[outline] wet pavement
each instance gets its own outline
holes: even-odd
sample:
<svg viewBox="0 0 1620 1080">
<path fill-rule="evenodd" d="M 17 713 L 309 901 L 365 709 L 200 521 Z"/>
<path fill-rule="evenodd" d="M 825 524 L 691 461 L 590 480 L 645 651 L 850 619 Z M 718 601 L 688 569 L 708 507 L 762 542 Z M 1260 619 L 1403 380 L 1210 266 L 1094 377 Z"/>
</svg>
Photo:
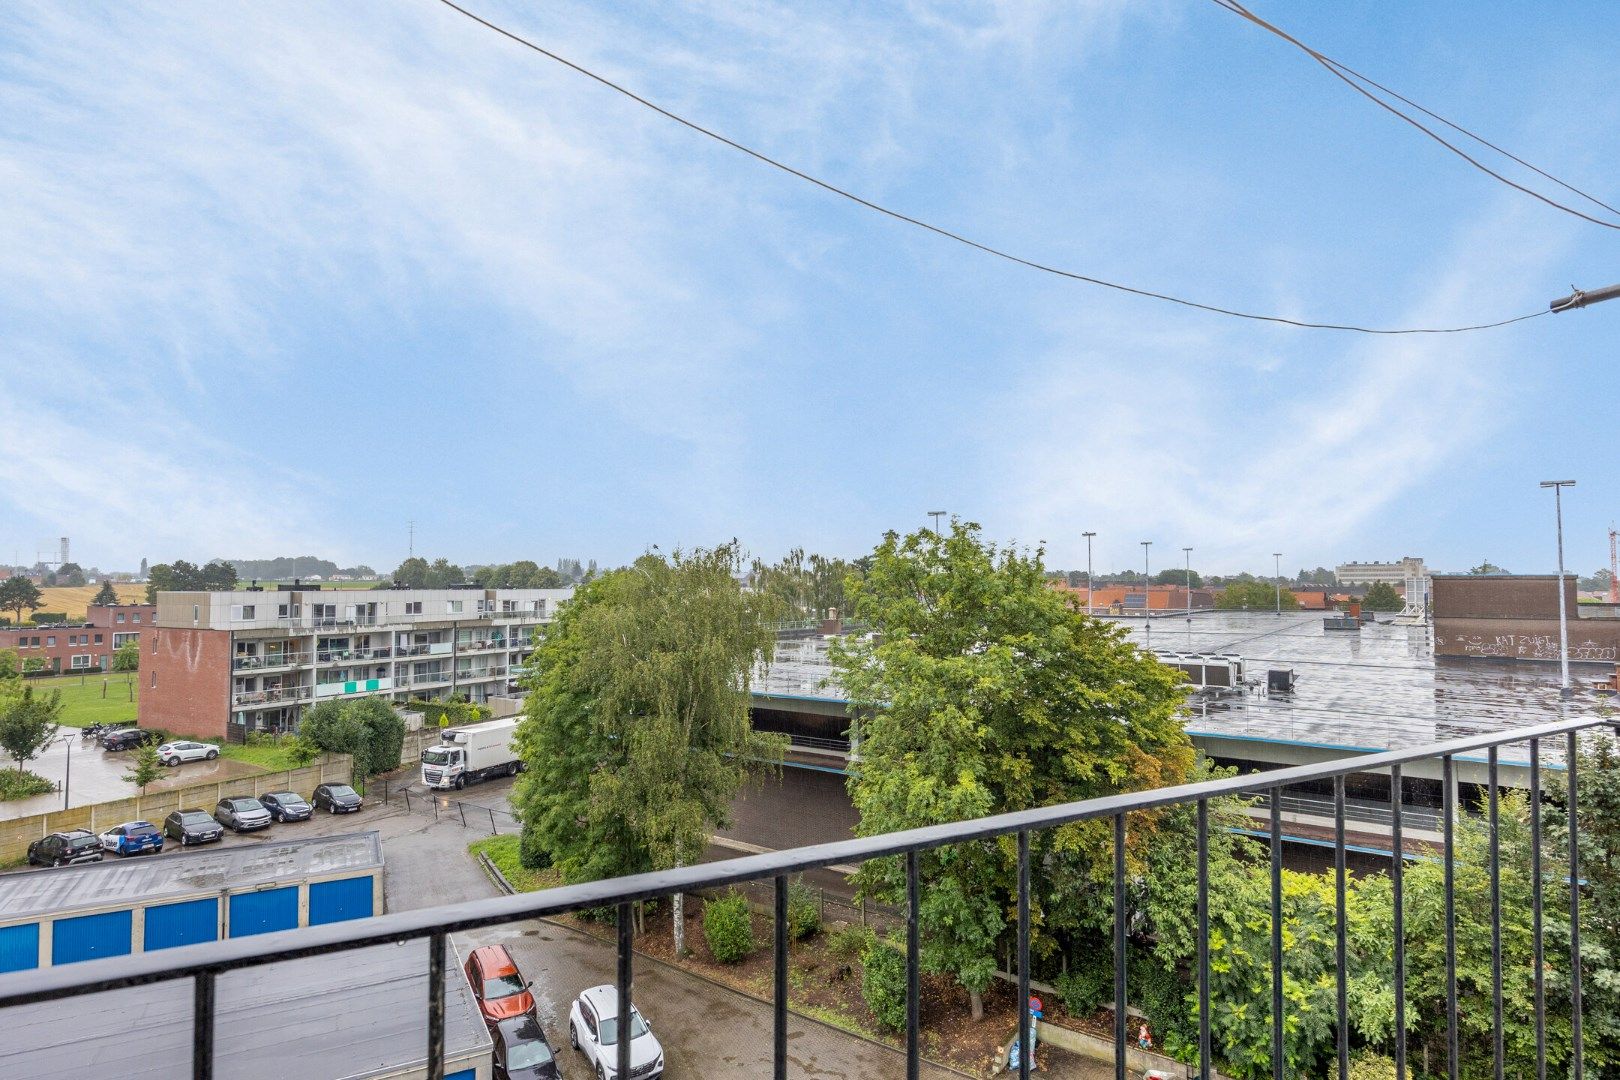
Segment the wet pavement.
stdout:
<svg viewBox="0 0 1620 1080">
<path fill-rule="evenodd" d="M 132 751 L 109 752 L 79 735 L 77 729 L 67 729 L 72 732 L 53 742 L 47 750 L 27 765 L 28 769 L 58 785 L 58 791 L 26 799 L 0 802 L 0 819 L 18 818 L 64 809 L 61 786 L 66 780 L 69 806 L 73 807 L 134 797 L 138 791 L 123 775 L 135 766 Z M 257 766 L 220 757 L 214 761 L 187 762 L 165 771 L 163 778 L 148 785 L 147 794 L 202 783 L 213 783 L 262 772 Z"/>
</svg>

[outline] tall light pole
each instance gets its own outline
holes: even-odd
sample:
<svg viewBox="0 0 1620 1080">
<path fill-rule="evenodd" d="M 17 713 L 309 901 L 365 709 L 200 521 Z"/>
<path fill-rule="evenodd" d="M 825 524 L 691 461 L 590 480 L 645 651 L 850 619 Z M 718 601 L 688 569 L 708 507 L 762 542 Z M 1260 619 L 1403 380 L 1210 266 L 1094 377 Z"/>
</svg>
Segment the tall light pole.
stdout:
<svg viewBox="0 0 1620 1080">
<path fill-rule="evenodd" d="M 1086 540 L 1087 546 L 1087 615 L 1093 614 L 1093 593 L 1092 544 L 1093 538 L 1097 535 L 1093 530 L 1082 533 Z"/>
<path fill-rule="evenodd" d="M 930 517 L 934 519 L 934 523 L 933 527 L 936 534 L 936 538 L 940 536 L 940 519 L 948 513 L 944 510 L 932 511 L 927 512 Z"/>
<path fill-rule="evenodd" d="M 66 750 L 66 759 L 63 789 L 63 810 L 67 810 L 69 806 L 69 798 L 71 774 L 71 751 L 74 734 L 59 737 Z"/>
<path fill-rule="evenodd" d="M 1552 488 L 1555 493 L 1555 509 L 1557 533 L 1558 568 L 1558 600 L 1559 610 L 1561 686 L 1560 695 L 1563 700 L 1569 700 L 1574 696 L 1569 673 L 1567 620 L 1564 583 L 1565 573 L 1562 541 L 1561 492 L 1563 487 L 1576 485 L 1574 480 L 1544 481 L 1539 484 L 1543 488 Z M 1615 287 L 1615 292 L 1620 293 L 1620 287 Z"/>
<path fill-rule="evenodd" d="M 1276 614 L 1280 619 L 1280 596 L 1281 588 L 1280 557 L 1281 553 L 1274 553 L 1276 582 Z"/>
<path fill-rule="evenodd" d="M 1191 622 L 1191 592 L 1192 588 L 1191 581 L 1190 558 L 1190 553 L 1193 548 L 1186 545 L 1183 549 L 1186 560 L 1186 616 L 1189 626 Z"/>
<path fill-rule="evenodd" d="M 1144 550 L 1144 623 L 1145 632 L 1149 645 L 1151 638 L 1150 599 L 1149 568 L 1149 551 L 1152 541 L 1141 541 Z"/>
</svg>

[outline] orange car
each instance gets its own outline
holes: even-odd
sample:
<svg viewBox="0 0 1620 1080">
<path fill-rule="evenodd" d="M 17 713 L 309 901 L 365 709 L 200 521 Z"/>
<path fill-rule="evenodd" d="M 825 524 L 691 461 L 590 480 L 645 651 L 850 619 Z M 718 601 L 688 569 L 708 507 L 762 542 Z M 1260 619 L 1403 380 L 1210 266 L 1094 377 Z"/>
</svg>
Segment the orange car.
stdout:
<svg viewBox="0 0 1620 1080">
<path fill-rule="evenodd" d="M 535 1001 L 530 989 L 532 984 L 525 981 L 505 947 L 498 945 L 476 948 L 469 956 L 465 964 L 465 972 L 486 1023 L 493 1024 L 505 1019 L 518 1016 L 535 1008 Z"/>
</svg>

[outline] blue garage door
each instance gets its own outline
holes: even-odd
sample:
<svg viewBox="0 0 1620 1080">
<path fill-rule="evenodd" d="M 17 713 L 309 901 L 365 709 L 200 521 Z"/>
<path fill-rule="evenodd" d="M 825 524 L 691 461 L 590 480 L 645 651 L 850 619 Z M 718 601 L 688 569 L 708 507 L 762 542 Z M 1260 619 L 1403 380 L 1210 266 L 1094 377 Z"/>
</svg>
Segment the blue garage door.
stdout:
<svg viewBox="0 0 1620 1080">
<path fill-rule="evenodd" d="M 476 1080 L 476 1068 L 472 1069 L 465 1069 L 452 1074 L 447 1074 L 444 1080 Z"/>
<path fill-rule="evenodd" d="M 266 891 L 230 895 L 229 920 L 229 936 L 237 937 L 296 928 L 298 924 L 298 887 L 293 886 Z"/>
<path fill-rule="evenodd" d="M 212 898 L 148 907 L 145 912 L 144 949 L 148 951 L 212 941 L 218 937 L 218 899 Z"/>
<path fill-rule="evenodd" d="M 39 928 L 37 922 L 0 928 L 0 973 L 37 968 L 39 961 Z"/>
<path fill-rule="evenodd" d="M 313 883 L 309 887 L 309 925 L 318 925 L 372 916 L 373 912 L 373 884 L 370 876 Z"/>
<path fill-rule="evenodd" d="M 111 956 L 128 955 L 131 951 L 132 929 L 132 911 L 119 911 L 55 920 L 52 929 L 52 964 L 63 964 Z"/>
</svg>

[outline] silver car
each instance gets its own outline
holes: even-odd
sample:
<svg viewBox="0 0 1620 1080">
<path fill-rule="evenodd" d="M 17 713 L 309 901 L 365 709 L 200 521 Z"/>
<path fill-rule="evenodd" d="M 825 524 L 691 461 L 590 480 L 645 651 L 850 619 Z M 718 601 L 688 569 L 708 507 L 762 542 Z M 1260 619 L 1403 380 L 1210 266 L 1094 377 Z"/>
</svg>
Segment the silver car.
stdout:
<svg viewBox="0 0 1620 1080">
<path fill-rule="evenodd" d="M 252 831 L 269 827 L 272 819 L 270 813 L 257 798 L 242 796 L 221 799 L 216 806 L 214 817 L 221 825 L 239 832 Z"/>
<path fill-rule="evenodd" d="M 160 761 L 167 766 L 174 767 L 186 761 L 207 760 L 212 761 L 220 756 L 220 746 L 213 744 L 181 740 L 163 744 L 158 747 L 158 756 Z"/>
</svg>

